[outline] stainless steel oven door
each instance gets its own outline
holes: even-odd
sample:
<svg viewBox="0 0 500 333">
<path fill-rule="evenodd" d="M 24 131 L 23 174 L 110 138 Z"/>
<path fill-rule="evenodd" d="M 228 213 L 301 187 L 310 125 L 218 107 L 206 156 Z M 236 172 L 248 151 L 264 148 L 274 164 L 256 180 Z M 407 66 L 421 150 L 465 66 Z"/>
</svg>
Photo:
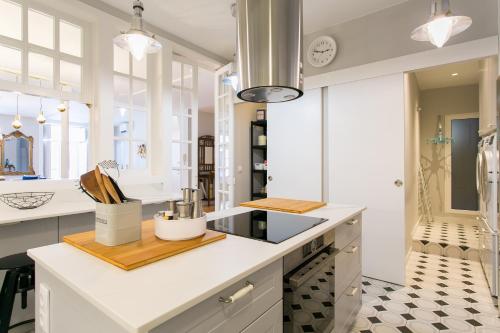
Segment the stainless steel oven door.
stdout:
<svg viewBox="0 0 500 333">
<path fill-rule="evenodd" d="M 335 249 L 331 246 L 324 249 L 303 264 L 292 271 L 284 277 L 284 307 L 283 330 L 285 333 L 320 332 L 330 333 L 334 327 L 335 253 Z"/>
</svg>

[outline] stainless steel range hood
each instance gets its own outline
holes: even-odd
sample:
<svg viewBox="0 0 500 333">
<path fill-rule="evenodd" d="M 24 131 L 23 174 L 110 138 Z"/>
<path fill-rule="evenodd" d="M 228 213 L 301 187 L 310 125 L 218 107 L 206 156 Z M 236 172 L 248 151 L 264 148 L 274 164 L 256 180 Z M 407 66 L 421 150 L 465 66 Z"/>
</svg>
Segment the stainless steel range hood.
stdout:
<svg viewBox="0 0 500 333">
<path fill-rule="evenodd" d="M 302 52 L 302 34 L 303 30 L 302 15 L 302 0 L 237 0 L 236 12 L 238 36 L 238 68 L 240 89 L 237 95 L 240 99 L 251 102 L 266 103 L 285 102 L 301 97 L 303 93 Z"/>
</svg>

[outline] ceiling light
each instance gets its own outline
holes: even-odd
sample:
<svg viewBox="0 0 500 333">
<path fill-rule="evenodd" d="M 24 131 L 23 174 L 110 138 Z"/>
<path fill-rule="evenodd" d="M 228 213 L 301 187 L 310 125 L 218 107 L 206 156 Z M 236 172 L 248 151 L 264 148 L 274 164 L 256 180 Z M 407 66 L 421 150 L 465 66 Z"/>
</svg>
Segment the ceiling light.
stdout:
<svg viewBox="0 0 500 333">
<path fill-rule="evenodd" d="M 63 102 L 62 102 L 57 106 L 57 110 L 61 113 L 65 112 L 67 109 L 67 105 L 65 101 Z"/>
<path fill-rule="evenodd" d="M 19 113 L 19 97 L 20 93 L 16 94 L 16 115 L 11 125 L 15 130 L 19 130 L 22 126 L 21 119 Z"/>
<path fill-rule="evenodd" d="M 160 42 L 158 42 L 152 34 L 143 29 L 143 25 L 142 12 L 144 11 L 144 7 L 141 1 L 133 1 L 133 9 L 134 13 L 132 17 L 131 27 L 127 32 L 123 32 L 114 38 L 114 44 L 121 48 L 130 52 L 137 61 L 141 61 L 145 54 L 155 53 L 159 51 L 162 46 Z"/>
<path fill-rule="evenodd" d="M 450 0 L 432 0 L 431 9 L 431 16 L 428 21 L 428 22 L 415 29 L 411 34 L 411 39 L 418 41 L 428 41 L 439 48 L 443 47 L 446 42 L 452 37 L 468 29 L 472 23 L 472 18 L 465 16 L 453 16 L 450 7 Z"/>
<path fill-rule="evenodd" d="M 458 73 L 452 73 L 451 76 L 457 76 L 460 74 Z"/>
<path fill-rule="evenodd" d="M 238 90 L 238 86 L 239 80 L 238 75 L 236 72 L 232 72 L 232 73 L 223 78 L 223 84 L 227 86 L 231 86 L 236 92 Z"/>
<path fill-rule="evenodd" d="M 46 119 L 43 112 L 42 98 L 40 95 L 40 108 L 39 113 L 37 117 L 37 122 L 41 125 L 43 125 L 46 121 Z"/>
</svg>

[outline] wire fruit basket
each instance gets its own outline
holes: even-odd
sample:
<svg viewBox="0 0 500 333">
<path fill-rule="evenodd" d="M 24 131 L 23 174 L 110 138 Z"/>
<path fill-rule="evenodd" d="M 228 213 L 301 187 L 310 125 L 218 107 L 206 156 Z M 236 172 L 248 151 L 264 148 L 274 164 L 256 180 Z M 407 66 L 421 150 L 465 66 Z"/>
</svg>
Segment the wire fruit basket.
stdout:
<svg viewBox="0 0 500 333">
<path fill-rule="evenodd" d="M 21 193 L 9 193 L 0 195 L 0 200 L 11 207 L 23 210 L 30 209 L 34 209 L 46 204 L 53 198 L 55 192 L 23 192 Z"/>
</svg>

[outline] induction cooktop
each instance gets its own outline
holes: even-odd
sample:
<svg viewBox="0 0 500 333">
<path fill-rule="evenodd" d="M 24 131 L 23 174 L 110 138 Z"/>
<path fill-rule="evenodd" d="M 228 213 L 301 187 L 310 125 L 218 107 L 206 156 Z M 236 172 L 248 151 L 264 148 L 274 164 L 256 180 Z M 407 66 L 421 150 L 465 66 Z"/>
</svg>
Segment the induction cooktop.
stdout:
<svg viewBox="0 0 500 333">
<path fill-rule="evenodd" d="M 257 210 L 207 222 L 207 228 L 213 230 L 248 238 L 254 239 L 276 244 L 284 241 L 313 227 L 327 221 L 327 219 L 265 211 Z"/>
</svg>

